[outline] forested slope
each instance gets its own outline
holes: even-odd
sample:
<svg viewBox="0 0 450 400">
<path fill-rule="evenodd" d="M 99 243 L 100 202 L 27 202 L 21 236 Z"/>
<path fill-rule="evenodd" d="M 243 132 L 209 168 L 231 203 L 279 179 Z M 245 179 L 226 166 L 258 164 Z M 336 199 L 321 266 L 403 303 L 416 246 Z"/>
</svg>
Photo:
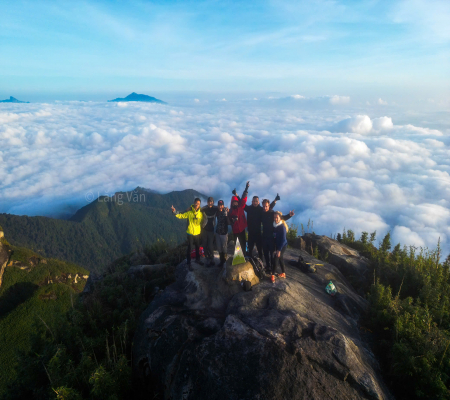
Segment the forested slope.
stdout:
<svg viewBox="0 0 450 400">
<path fill-rule="evenodd" d="M 193 190 L 185 190 L 162 195 L 140 188 L 130 192 L 119 192 L 111 197 L 101 197 L 81 209 L 69 220 L 62 220 L 45 217 L 32 217 L 0 214 L 0 221 L 11 244 L 26 247 L 38 252 L 47 257 L 53 257 L 79 264 L 91 270 L 100 270 L 104 266 L 123 255 L 150 245 L 158 240 L 162 240 L 175 244 L 182 242 L 185 238 L 185 223 L 172 217 L 170 207 L 172 203 L 177 209 L 185 210 L 199 193 Z"/>
</svg>

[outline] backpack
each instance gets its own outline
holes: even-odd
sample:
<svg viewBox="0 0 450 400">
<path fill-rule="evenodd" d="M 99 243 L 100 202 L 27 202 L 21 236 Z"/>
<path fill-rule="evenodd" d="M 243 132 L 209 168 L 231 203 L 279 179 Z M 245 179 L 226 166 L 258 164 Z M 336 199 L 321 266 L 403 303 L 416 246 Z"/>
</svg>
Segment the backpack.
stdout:
<svg viewBox="0 0 450 400">
<path fill-rule="evenodd" d="M 265 269 L 262 261 L 259 257 L 255 256 L 250 256 L 252 257 L 246 257 L 246 261 L 250 262 L 252 265 L 255 273 L 257 277 L 262 281 L 265 277 Z"/>
<path fill-rule="evenodd" d="M 332 296 L 335 296 L 337 292 L 337 290 L 335 286 L 331 280 L 326 287 L 325 289 L 328 294 Z"/>
</svg>

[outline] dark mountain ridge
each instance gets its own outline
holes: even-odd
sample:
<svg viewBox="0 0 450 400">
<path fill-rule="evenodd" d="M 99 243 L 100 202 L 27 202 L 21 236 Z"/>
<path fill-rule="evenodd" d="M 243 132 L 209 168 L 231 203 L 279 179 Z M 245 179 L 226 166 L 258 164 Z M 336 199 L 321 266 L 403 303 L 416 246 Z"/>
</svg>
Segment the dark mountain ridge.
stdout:
<svg viewBox="0 0 450 400">
<path fill-rule="evenodd" d="M 138 94 L 134 92 L 124 98 L 117 98 L 112 100 L 108 100 L 108 102 L 129 102 L 133 101 L 140 102 L 147 102 L 163 104 L 167 104 L 167 103 L 157 98 L 142 94 Z"/>
<path fill-rule="evenodd" d="M 170 206 L 174 205 L 177 209 L 184 209 L 191 204 L 194 198 L 203 195 L 193 190 L 176 191 L 166 194 L 159 194 L 139 187 L 132 191 L 118 192 L 112 197 L 102 196 L 78 210 L 70 220 L 64 220 L 45 217 L 34 217 L 0 214 L 0 222 L 12 244 L 26 247 L 39 252 L 47 257 L 53 257 L 79 264 L 91 270 L 98 270 L 120 256 L 149 245 L 159 240 L 177 244 L 185 240 L 185 225 L 171 216 Z"/>
</svg>

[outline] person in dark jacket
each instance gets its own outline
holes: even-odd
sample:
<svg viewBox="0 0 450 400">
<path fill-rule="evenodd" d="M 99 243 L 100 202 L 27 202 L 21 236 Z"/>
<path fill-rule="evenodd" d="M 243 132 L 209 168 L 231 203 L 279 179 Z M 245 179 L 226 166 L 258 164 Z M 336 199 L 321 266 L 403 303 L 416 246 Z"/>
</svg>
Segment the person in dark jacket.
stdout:
<svg viewBox="0 0 450 400">
<path fill-rule="evenodd" d="M 252 205 L 246 205 L 244 209 L 247 213 L 248 247 L 248 255 L 252 256 L 254 246 L 256 245 L 259 257 L 262 261 L 263 256 L 262 245 L 261 218 L 262 218 L 263 208 L 260 204 L 258 196 L 254 196 L 252 200 Z M 280 201 L 280 197 L 277 193 L 276 199 L 270 204 L 270 210 L 272 210 L 279 199 Z"/>
<path fill-rule="evenodd" d="M 207 205 L 200 210 L 206 215 L 206 219 L 203 223 L 202 230 L 202 238 L 205 255 L 205 257 L 208 261 L 208 266 L 214 266 L 214 234 L 215 236 L 214 230 L 216 222 L 216 215 L 218 208 L 214 204 L 214 200 L 211 196 L 207 200 Z"/>
<path fill-rule="evenodd" d="M 217 248 L 219 253 L 220 261 L 219 267 L 223 267 L 227 259 L 228 228 L 229 222 L 228 213 L 228 209 L 224 207 L 224 203 L 223 200 L 218 200 L 218 209 L 216 215 L 217 220 L 216 227 L 216 242 Z"/>
<path fill-rule="evenodd" d="M 287 247 L 287 237 L 288 227 L 285 221 L 281 219 L 282 217 L 282 213 L 277 211 L 273 213 L 274 217 L 273 228 L 275 243 L 274 263 L 273 261 L 271 280 L 274 284 L 275 280 L 275 274 L 278 264 L 280 265 L 281 269 L 281 274 L 278 275 L 279 278 L 286 278 L 284 260 L 284 253 Z"/>
<path fill-rule="evenodd" d="M 229 215 L 230 221 L 232 226 L 232 230 L 235 237 L 235 243 L 237 237 L 245 257 L 246 253 L 246 234 L 245 230 L 247 226 L 246 216 L 244 210 L 246 205 L 247 199 L 248 189 L 250 184 L 249 180 L 246 184 L 246 186 L 241 199 L 237 195 L 236 190 L 233 190 L 233 196 L 231 200 L 231 205 Z"/>
<path fill-rule="evenodd" d="M 261 219 L 263 228 L 262 239 L 263 250 L 266 266 L 266 271 L 270 272 L 272 269 L 274 246 L 273 230 L 274 230 L 273 224 L 274 220 L 274 211 L 270 209 L 270 201 L 267 199 L 263 199 L 263 211 Z M 285 221 L 289 220 L 293 216 L 295 215 L 294 210 L 285 215 L 282 215 L 281 219 Z"/>
</svg>

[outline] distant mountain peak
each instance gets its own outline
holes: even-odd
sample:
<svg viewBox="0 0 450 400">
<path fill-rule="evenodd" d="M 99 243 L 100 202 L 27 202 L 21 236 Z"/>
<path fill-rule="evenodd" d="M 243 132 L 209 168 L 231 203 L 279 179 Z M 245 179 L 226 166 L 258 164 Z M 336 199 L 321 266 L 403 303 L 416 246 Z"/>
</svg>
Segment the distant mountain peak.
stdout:
<svg viewBox="0 0 450 400">
<path fill-rule="evenodd" d="M 30 102 L 21 101 L 17 99 L 12 96 L 11 95 L 9 99 L 1 100 L 0 99 L 0 103 L 28 103 Z"/>
<path fill-rule="evenodd" d="M 132 93 L 124 98 L 117 98 L 112 100 L 108 100 L 108 102 L 129 102 L 133 101 L 140 102 L 147 102 L 163 104 L 167 104 L 167 103 L 159 99 L 143 94 L 137 94 L 136 92 L 132 92 Z"/>
</svg>

